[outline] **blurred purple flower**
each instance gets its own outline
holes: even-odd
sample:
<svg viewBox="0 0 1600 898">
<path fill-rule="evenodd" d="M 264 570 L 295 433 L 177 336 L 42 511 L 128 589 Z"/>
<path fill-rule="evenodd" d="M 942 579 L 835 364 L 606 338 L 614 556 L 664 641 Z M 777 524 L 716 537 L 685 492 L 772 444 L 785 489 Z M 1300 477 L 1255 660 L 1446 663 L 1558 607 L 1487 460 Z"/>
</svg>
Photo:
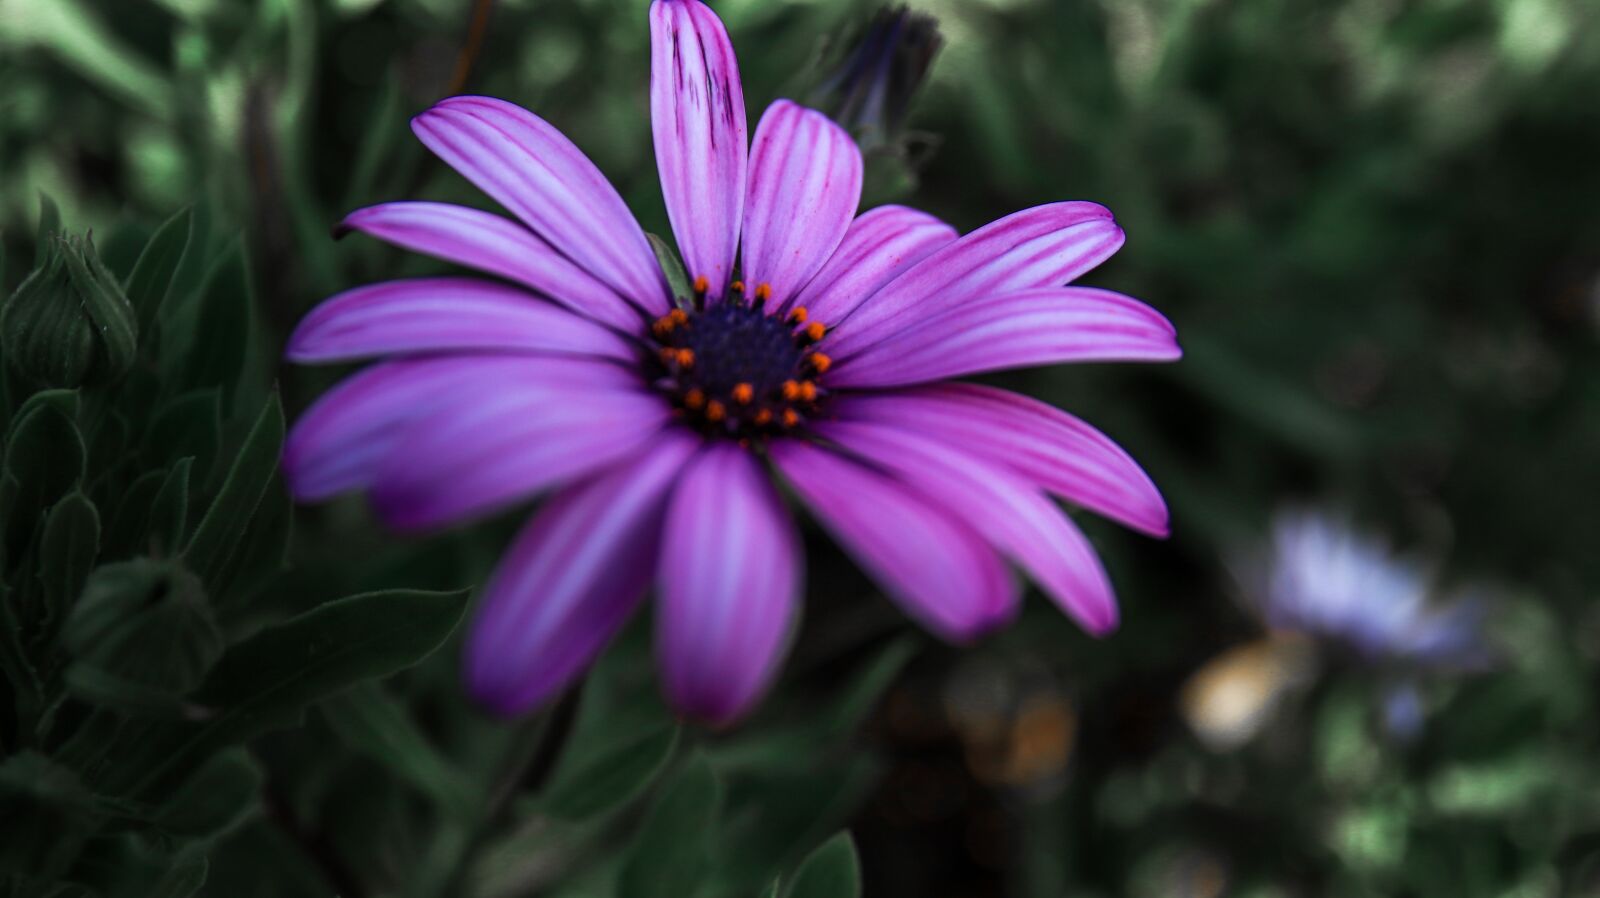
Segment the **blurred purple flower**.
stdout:
<svg viewBox="0 0 1600 898">
<path fill-rule="evenodd" d="M 1437 603 L 1433 572 L 1421 562 L 1395 555 L 1382 540 L 1355 531 L 1347 522 L 1317 511 L 1298 510 L 1280 513 L 1274 520 L 1270 548 L 1263 563 L 1256 565 L 1253 591 L 1269 627 L 1302 632 L 1346 645 L 1368 660 L 1434 668 L 1468 668 L 1481 665 L 1488 657 L 1482 633 L 1483 603 L 1472 597 Z"/>
<path fill-rule="evenodd" d="M 465 676 L 470 692 L 498 713 L 517 714 L 543 702 L 577 678 L 657 583 L 656 647 L 666 695 L 684 714 L 721 724 L 746 713 L 773 677 L 797 613 L 803 557 L 773 471 L 910 615 L 947 639 L 968 640 L 1009 620 L 1019 601 L 1006 561 L 1015 561 L 1091 633 L 1107 633 L 1118 620 L 1112 592 L 1092 546 L 1047 492 L 1156 536 L 1167 532 L 1167 508 L 1144 471 L 1104 435 L 1057 409 L 1004 390 L 937 382 L 967 374 L 1070 361 L 1170 361 L 1180 355 L 1171 324 L 1143 303 L 1105 290 L 1062 286 L 1107 259 L 1124 241 L 1109 211 L 1089 202 L 1056 203 L 1019 212 L 964 237 L 928 214 L 892 205 L 858 215 L 863 160 L 849 136 L 825 116 L 782 99 L 769 106 L 749 144 L 738 68 L 723 23 L 698 0 L 656 0 L 652 7 L 651 112 L 663 194 L 694 295 L 675 296 L 642 229 L 604 176 L 569 140 L 534 114 L 496 98 L 451 97 L 415 118 L 412 127 L 424 144 L 518 219 L 440 203 L 396 202 L 353 212 L 342 227 L 495 275 L 386 282 L 346 292 L 313 309 L 290 339 L 288 357 L 308 364 L 388 357 L 342 383 L 301 416 L 285 448 L 285 473 L 301 501 L 362 489 L 392 527 L 422 530 L 479 517 L 553 490 L 492 576 L 466 641 Z"/>
</svg>

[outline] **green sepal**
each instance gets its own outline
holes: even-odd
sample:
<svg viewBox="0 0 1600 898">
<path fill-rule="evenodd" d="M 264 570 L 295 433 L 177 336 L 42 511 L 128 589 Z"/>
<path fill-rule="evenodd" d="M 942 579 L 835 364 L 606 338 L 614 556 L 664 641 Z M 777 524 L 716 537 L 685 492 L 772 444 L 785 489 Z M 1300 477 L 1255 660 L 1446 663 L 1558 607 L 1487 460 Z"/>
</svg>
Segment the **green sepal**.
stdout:
<svg viewBox="0 0 1600 898">
<path fill-rule="evenodd" d="M 671 246 L 662 238 L 652 233 L 647 233 L 648 240 L 675 299 L 678 305 L 686 307 L 693 294 L 691 283 L 681 261 Z"/>
</svg>

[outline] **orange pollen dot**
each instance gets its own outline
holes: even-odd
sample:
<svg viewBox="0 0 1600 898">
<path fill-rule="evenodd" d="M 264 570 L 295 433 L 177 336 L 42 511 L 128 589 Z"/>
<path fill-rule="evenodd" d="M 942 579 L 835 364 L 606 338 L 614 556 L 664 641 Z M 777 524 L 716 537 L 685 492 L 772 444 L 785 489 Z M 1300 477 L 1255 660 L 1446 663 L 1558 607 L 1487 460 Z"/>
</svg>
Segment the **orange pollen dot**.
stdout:
<svg viewBox="0 0 1600 898">
<path fill-rule="evenodd" d="M 705 406 L 707 400 L 703 391 L 697 388 L 688 391 L 684 396 L 684 404 L 689 410 L 698 411 Z"/>
<path fill-rule="evenodd" d="M 783 383 L 781 387 L 781 392 L 784 399 L 791 402 L 797 400 L 801 394 L 801 388 L 798 382 L 792 380 L 788 380 Z"/>
<path fill-rule="evenodd" d="M 709 280 L 706 276 L 702 275 L 695 278 L 693 285 L 694 291 L 698 294 L 704 294 L 708 292 L 710 284 Z"/>
<path fill-rule="evenodd" d="M 819 375 L 827 372 L 831 367 L 832 363 L 832 359 L 828 356 L 822 353 L 814 353 L 809 356 L 808 361 L 811 366 Z"/>
<path fill-rule="evenodd" d="M 722 421 L 726 416 L 726 408 L 720 401 L 712 400 L 707 403 L 705 411 L 705 416 L 708 421 L 715 423 Z"/>
<path fill-rule="evenodd" d="M 816 400 L 818 393 L 816 384 L 810 380 L 800 383 L 800 398 L 807 402 L 812 402 Z"/>
<path fill-rule="evenodd" d="M 806 327 L 804 332 L 807 338 L 813 342 L 821 340 L 826 333 L 826 326 L 821 322 L 813 322 Z"/>
<path fill-rule="evenodd" d="M 798 425 L 799 421 L 799 415 L 794 409 L 785 409 L 782 413 L 782 425 L 787 428 L 792 428 Z"/>
<path fill-rule="evenodd" d="M 742 405 L 747 405 L 754 399 L 754 390 L 751 384 L 742 382 L 735 385 L 731 391 L 731 395 L 734 401 Z"/>
<path fill-rule="evenodd" d="M 756 299 L 763 302 L 771 298 L 773 290 L 770 284 L 766 283 L 762 283 L 757 288 L 755 294 Z"/>
<path fill-rule="evenodd" d="M 770 424 L 773 418 L 773 412 L 769 409 L 761 409 L 754 417 L 754 423 L 758 426 L 766 426 Z"/>
<path fill-rule="evenodd" d="M 803 307 L 797 307 L 790 312 L 789 319 L 792 323 L 799 324 L 804 324 L 807 320 L 809 316 L 808 310 Z"/>
</svg>

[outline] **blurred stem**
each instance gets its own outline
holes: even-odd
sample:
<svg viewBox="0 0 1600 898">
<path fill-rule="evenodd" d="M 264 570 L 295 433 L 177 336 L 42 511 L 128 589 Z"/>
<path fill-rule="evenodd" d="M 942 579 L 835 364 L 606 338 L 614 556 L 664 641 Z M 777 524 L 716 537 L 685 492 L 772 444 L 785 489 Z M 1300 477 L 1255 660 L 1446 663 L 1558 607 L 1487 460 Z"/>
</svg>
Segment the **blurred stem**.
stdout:
<svg viewBox="0 0 1600 898">
<path fill-rule="evenodd" d="M 466 39 L 458 56 L 453 76 L 446 96 L 459 95 L 465 90 L 470 79 L 483 45 L 495 0 L 475 0 Z"/>
<path fill-rule="evenodd" d="M 325 833 L 309 828 L 299 821 L 287 796 L 269 781 L 264 786 L 262 794 L 263 807 L 269 819 L 299 847 L 341 898 L 364 898 L 366 891 L 364 885 L 338 854 L 336 847 Z"/>
<path fill-rule="evenodd" d="M 438 890 L 427 889 L 424 894 L 453 896 L 465 894 L 463 884 L 477 857 L 495 834 L 503 830 L 511 811 L 513 799 L 519 795 L 535 793 L 547 783 L 572 733 L 583 689 L 581 681 L 566 693 L 540 725 L 525 727 L 513 739 L 500 768 L 501 772 L 491 787 L 481 814 L 468 837 L 446 847 L 457 856 L 446 866 L 447 872 Z"/>
</svg>

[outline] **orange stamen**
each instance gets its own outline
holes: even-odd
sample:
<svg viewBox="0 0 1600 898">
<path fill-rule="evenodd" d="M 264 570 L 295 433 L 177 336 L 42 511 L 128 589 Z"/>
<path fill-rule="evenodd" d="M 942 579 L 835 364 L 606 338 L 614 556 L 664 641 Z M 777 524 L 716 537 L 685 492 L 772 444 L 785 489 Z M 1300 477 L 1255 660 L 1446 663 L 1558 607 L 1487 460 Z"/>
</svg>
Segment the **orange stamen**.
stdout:
<svg viewBox="0 0 1600 898">
<path fill-rule="evenodd" d="M 782 422 L 784 427 L 788 428 L 792 428 L 798 425 L 799 421 L 799 416 L 797 412 L 792 409 L 785 409 L 782 414 Z"/>
<path fill-rule="evenodd" d="M 819 375 L 825 373 L 831 368 L 832 360 L 829 356 L 819 352 L 811 354 L 808 359 L 809 364 Z"/>
<path fill-rule="evenodd" d="M 809 316 L 808 310 L 804 306 L 794 308 L 789 315 L 790 322 L 797 324 L 804 324 L 807 320 Z"/>
<path fill-rule="evenodd" d="M 755 297 L 756 301 L 764 302 L 771 298 L 773 290 L 770 284 L 766 283 L 762 283 L 756 288 Z"/>
<path fill-rule="evenodd" d="M 773 418 L 773 412 L 769 409 L 761 409 L 754 418 L 754 423 L 758 426 L 766 426 L 770 424 Z"/>
<path fill-rule="evenodd" d="M 804 335 L 812 342 L 816 342 L 821 340 L 826 333 L 826 326 L 821 322 L 812 322 L 805 328 Z"/>
<path fill-rule="evenodd" d="M 751 384 L 742 382 L 735 385 L 731 392 L 731 396 L 736 403 L 743 405 L 747 405 L 753 400 L 754 396 L 753 386 Z"/>
<path fill-rule="evenodd" d="M 781 394 L 786 401 L 794 401 L 798 399 L 801 393 L 800 385 L 795 380 L 788 380 L 783 383 L 781 387 Z"/>
<path fill-rule="evenodd" d="M 686 311 L 680 308 L 675 308 L 665 317 L 675 326 L 680 326 L 688 323 L 688 315 Z"/>
<path fill-rule="evenodd" d="M 695 278 L 692 286 L 697 295 L 703 295 L 708 292 L 710 284 L 706 276 L 702 275 Z"/>
<path fill-rule="evenodd" d="M 706 397 L 703 391 L 697 388 L 688 391 L 684 396 L 684 404 L 687 409 L 694 411 L 698 411 L 704 407 L 706 403 Z"/>
<path fill-rule="evenodd" d="M 816 400 L 818 394 L 816 384 L 808 380 L 800 383 L 800 398 L 807 402 L 812 402 Z"/>
<path fill-rule="evenodd" d="M 679 366 L 683 368 L 689 368 L 693 366 L 695 361 L 695 356 L 693 351 L 689 349 L 680 349 L 676 351 L 676 361 Z"/>
<path fill-rule="evenodd" d="M 707 420 L 713 423 L 717 423 L 723 420 L 726 416 L 726 408 L 720 401 L 712 400 L 707 403 L 705 411 L 705 416 Z"/>
<path fill-rule="evenodd" d="M 731 288 L 735 293 L 743 294 L 745 290 L 745 283 L 741 280 L 737 280 L 732 283 Z"/>
</svg>

